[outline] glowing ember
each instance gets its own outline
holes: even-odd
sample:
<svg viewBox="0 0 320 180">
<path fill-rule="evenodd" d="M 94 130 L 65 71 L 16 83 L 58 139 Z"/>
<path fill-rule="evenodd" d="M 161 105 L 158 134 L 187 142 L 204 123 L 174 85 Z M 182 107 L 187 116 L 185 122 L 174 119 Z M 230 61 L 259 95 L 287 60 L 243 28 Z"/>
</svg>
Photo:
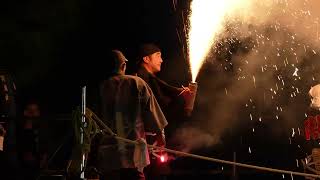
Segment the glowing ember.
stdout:
<svg viewBox="0 0 320 180">
<path fill-rule="evenodd" d="M 299 69 L 297 68 L 295 68 L 295 73 L 294 71 L 293 76 L 298 76 L 298 74 L 297 74 Z"/>
<path fill-rule="evenodd" d="M 162 154 L 160 157 L 161 164 L 162 163 L 167 162 L 168 158 L 166 155 L 167 154 Z"/>
<path fill-rule="evenodd" d="M 160 158 L 161 162 L 164 162 L 165 160 L 164 156 L 162 155 Z"/>
<path fill-rule="evenodd" d="M 292 137 L 296 136 L 295 135 L 295 130 L 296 129 L 292 128 Z"/>
</svg>

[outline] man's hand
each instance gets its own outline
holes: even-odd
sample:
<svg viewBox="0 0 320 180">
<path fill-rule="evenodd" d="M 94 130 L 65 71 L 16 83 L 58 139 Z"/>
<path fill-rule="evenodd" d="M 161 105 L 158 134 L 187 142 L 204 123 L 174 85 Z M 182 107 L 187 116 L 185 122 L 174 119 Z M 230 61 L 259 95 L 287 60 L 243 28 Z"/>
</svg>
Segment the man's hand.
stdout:
<svg viewBox="0 0 320 180">
<path fill-rule="evenodd" d="M 183 96 L 184 96 L 191 93 L 191 89 L 190 91 L 189 87 L 186 87 L 182 86 L 182 88 L 179 88 L 180 92 L 178 96 L 182 95 Z"/>
<path fill-rule="evenodd" d="M 165 134 L 163 129 L 161 132 L 162 133 L 157 134 L 156 137 L 156 141 L 155 145 L 159 146 L 160 147 L 165 147 L 166 143 L 165 138 Z"/>
<path fill-rule="evenodd" d="M 186 102 L 190 101 L 193 97 L 194 96 L 193 92 L 188 88 L 190 87 L 184 87 L 184 85 L 181 89 L 180 87 L 181 91 L 179 95 L 179 96 L 181 95 L 185 101 Z"/>
</svg>

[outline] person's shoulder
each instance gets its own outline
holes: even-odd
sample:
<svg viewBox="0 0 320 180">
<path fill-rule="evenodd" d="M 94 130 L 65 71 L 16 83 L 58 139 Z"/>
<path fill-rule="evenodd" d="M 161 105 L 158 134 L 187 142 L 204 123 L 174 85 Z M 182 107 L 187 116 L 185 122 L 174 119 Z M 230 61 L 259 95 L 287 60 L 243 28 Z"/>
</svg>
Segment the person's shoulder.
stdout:
<svg viewBox="0 0 320 180">
<path fill-rule="evenodd" d="M 109 79 L 102 83 L 103 84 L 109 84 L 115 81 L 121 81 L 125 83 L 128 83 L 132 85 L 135 84 L 139 90 L 144 89 L 143 87 L 148 87 L 148 85 L 141 77 L 134 75 L 117 75 L 119 76 L 115 76 L 110 79 Z"/>
<path fill-rule="evenodd" d="M 124 76 L 128 79 L 131 79 L 137 82 L 138 83 L 142 84 L 146 84 L 146 83 L 141 77 L 133 75 L 126 75 Z"/>
<path fill-rule="evenodd" d="M 130 79 L 136 79 L 137 76 L 131 75 L 123 75 L 123 77 Z"/>
<path fill-rule="evenodd" d="M 152 74 L 147 71 L 142 65 L 138 70 L 137 73 L 138 76 L 145 80 L 151 78 L 152 76 Z"/>
</svg>

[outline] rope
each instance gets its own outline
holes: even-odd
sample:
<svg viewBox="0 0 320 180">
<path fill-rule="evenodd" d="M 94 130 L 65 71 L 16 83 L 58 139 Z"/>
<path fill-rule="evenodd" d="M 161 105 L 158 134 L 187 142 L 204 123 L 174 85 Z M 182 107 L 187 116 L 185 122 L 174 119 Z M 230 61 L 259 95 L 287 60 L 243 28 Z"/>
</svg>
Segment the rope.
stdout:
<svg viewBox="0 0 320 180">
<path fill-rule="evenodd" d="M 215 162 L 232 165 L 236 165 L 236 166 L 254 169 L 265 171 L 273 172 L 278 173 L 294 175 L 301 176 L 305 176 L 309 177 L 320 178 L 320 175 L 311 174 L 298 172 L 291 171 L 278 169 L 271 168 L 258 166 L 241 163 L 234 162 L 230 161 L 213 158 L 199 155 L 183 152 L 170 149 L 147 144 L 147 147 L 152 148 L 158 149 L 171 153 L 182 156 L 205 160 Z M 140 144 L 136 141 L 135 141 L 120 137 L 116 135 L 115 138 L 122 141 L 132 144 L 138 145 Z"/>
<path fill-rule="evenodd" d="M 271 168 L 252 165 L 241 163 L 224 160 L 209 157 L 188 153 L 174 150 L 166 148 L 148 144 L 147 145 L 148 148 L 153 148 L 168 152 L 176 155 L 195 158 L 210 161 L 215 162 L 243 167 L 253 169 L 278 173 L 294 175 L 298 176 L 311 177 L 316 178 L 320 178 L 320 175 L 304 173 L 292 171 L 277 169 Z M 87 107 L 86 112 L 89 112 L 90 116 L 89 120 L 95 120 L 100 125 L 109 133 L 117 139 L 123 141 L 127 143 L 138 145 L 140 144 L 139 142 L 124 138 L 119 136 L 112 132 L 112 130 L 104 124 L 102 120 L 97 116 L 89 109 Z"/>
</svg>

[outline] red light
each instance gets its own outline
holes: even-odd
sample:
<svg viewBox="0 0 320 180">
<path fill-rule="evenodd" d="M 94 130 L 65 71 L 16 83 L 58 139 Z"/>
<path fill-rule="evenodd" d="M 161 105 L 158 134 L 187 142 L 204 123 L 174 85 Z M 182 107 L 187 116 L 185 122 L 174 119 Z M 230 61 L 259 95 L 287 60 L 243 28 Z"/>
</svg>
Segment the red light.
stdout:
<svg viewBox="0 0 320 180">
<path fill-rule="evenodd" d="M 165 158 L 164 155 L 161 155 L 160 158 L 160 160 L 162 163 L 165 162 Z"/>
</svg>

